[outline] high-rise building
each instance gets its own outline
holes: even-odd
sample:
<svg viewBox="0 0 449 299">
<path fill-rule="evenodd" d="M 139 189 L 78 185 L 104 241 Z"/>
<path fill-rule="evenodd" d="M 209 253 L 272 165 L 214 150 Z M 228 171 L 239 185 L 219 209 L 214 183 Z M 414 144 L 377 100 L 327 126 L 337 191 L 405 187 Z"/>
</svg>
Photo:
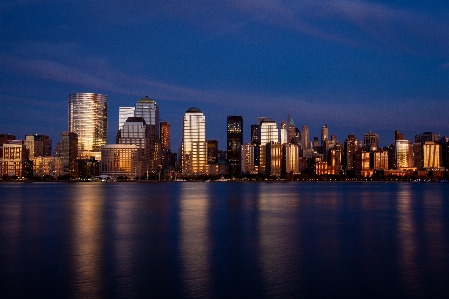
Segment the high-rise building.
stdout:
<svg viewBox="0 0 449 299">
<path fill-rule="evenodd" d="M 160 124 L 161 142 L 161 147 L 163 151 L 166 150 L 170 151 L 171 147 L 170 142 L 170 123 L 168 122 L 161 122 Z"/>
<path fill-rule="evenodd" d="M 379 145 L 379 138 L 378 134 L 375 133 L 370 130 L 369 133 L 363 135 L 363 149 L 366 151 L 374 151 L 378 149 Z"/>
<path fill-rule="evenodd" d="M 357 150 L 360 146 L 360 142 L 356 139 L 354 135 L 350 134 L 346 140 L 345 139 L 344 150 L 343 161 L 343 165 L 346 171 L 350 170 L 354 170 L 355 164 L 355 154 Z"/>
<path fill-rule="evenodd" d="M 134 117 L 135 107 L 119 107 L 119 130 L 122 129 L 123 126 L 126 121 L 129 117 Z"/>
<path fill-rule="evenodd" d="M 159 139 L 160 135 L 160 123 L 159 108 L 156 102 L 147 96 L 137 101 L 136 106 L 134 113 L 134 117 L 144 117 L 146 124 L 151 126 L 152 135 L 154 135 L 155 139 Z"/>
<path fill-rule="evenodd" d="M 281 172 L 284 174 L 291 174 L 289 173 L 295 174 L 299 173 L 299 145 L 297 144 L 289 143 L 284 145 L 282 151 L 283 151 L 282 156 Z"/>
<path fill-rule="evenodd" d="M 61 132 L 61 140 L 59 144 L 57 149 L 55 155 L 62 159 L 62 173 L 74 176 L 75 170 L 75 166 L 74 164 L 75 160 L 78 156 L 78 135 L 73 132 Z"/>
<path fill-rule="evenodd" d="M 184 116 L 183 125 L 182 152 L 182 171 L 186 174 L 198 174 L 202 173 L 204 167 L 207 163 L 207 148 L 206 135 L 205 116 L 199 108 L 195 107 L 191 107 L 186 112 Z"/>
<path fill-rule="evenodd" d="M 308 126 L 304 125 L 302 126 L 301 141 L 301 147 L 303 150 L 308 149 L 311 147 L 310 144 L 309 134 L 309 130 Z"/>
<path fill-rule="evenodd" d="M 285 121 L 283 121 L 282 123 L 281 121 L 280 132 L 280 143 L 283 144 L 289 143 L 288 136 L 288 132 L 287 125 Z"/>
<path fill-rule="evenodd" d="M 280 142 L 276 142 L 272 141 L 266 144 L 266 152 L 265 150 L 266 158 L 266 174 L 272 176 L 280 176 L 281 174 L 282 151 L 282 146 Z"/>
<path fill-rule="evenodd" d="M 29 151 L 22 140 L 17 141 L 3 144 L 3 149 L 1 158 L 0 169 L 0 175 L 5 176 L 23 178 L 30 178 L 32 175 L 32 164 L 29 158 Z"/>
<path fill-rule="evenodd" d="M 25 138 L 25 146 L 26 144 L 28 151 L 29 149 L 29 156 L 30 160 L 34 159 L 34 157 L 40 157 L 51 156 L 52 150 L 52 140 L 48 137 L 50 136 L 33 134 L 31 135 L 26 135 Z"/>
<path fill-rule="evenodd" d="M 141 157 L 142 161 L 142 171 L 147 172 L 155 173 L 156 169 L 150 169 L 150 126 L 147 125 L 143 117 L 129 117 L 124 124 L 121 130 L 120 136 L 118 140 L 118 144 L 128 144 L 137 145 L 140 149 L 139 157 Z"/>
<path fill-rule="evenodd" d="M 325 123 L 321 129 L 321 147 L 322 145 L 324 149 L 324 144 L 326 140 L 329 140 L 329 135 L 328 128 L 326 124 Z"/>
<path fill-rule="evenodd" d="M 449 137 L 447 136 L 445 136 L 440 139 L 440 140 L 442 155 L 442 166 L 446 168 L 444 169 L 449 169 Z"/>
<path fill-rule="evenodd" d="M 388 150 L 381 149 L 377 149 L 377 150 L 371 152 L 370 159 L 370 167 L 375 170 L 385 170 L 389 169 L 389 163 Z"/>
<path fill-rule="evenodd" d="M 296 127 L 293 121 L 293 120 L 294 119 L 289 117 L 289 122 L 287 130 L 287 143 L 298 144 L 298 145 L 300 144 L 301 134 L 299 130 Z"/>
<path fill-rule="evenodd" d="M 159 168 L 162 163 L 162 153 L 160 139 L 160 123 L 159 108 L 156 102 L 147 96 L 137 101 L 136 106 L 134 113 L 134 117 L 141 117 L 145 119 L 146 125 L 148 125 L 150 130 L 148 151 L 146 155 L 148 159 L 146 167 L 149 172 L 153 174 L 157 172 Z"/>
<path fill-rule="evenodd" d="M 404 168 L 409 168 L 413 167 L 413 150 L 412 143 L 408 140 L 396 140 L 395 147 L 396 168 L 400 170 Z"/>
<path fill-rule="evenodd" d="M 259 125 L 259 129 L 260 151 L 260 155 L 259 159 L 260 163 L 259 168 L 259 173 L 266 173 L 266 147 L 267 143 L 274 142 L 279 142 L 279 134 L 276 122 L 271 118 L 265 118 L 260 121 Z"/>
<path fill-rule="evenodd" d="M 216 140 L 207 140 L 207 164 L 218 164 L 218 141 Z"/>
<path fill-rule="evenodd" d="M 234 176 L 240 176 L 241 166 L 241 157 L 240 153 L 243 142 L 243 120 L 242 116 L 228 116 L 227 119 L 227 161 L 229 168 L 229 175 Z"/>
<path fill-rule="evenodd" d="M 428 132 L 424 132 L 424 133 L 416 135 L 415 136 L 415 143 L 436 142 L 439 142 L 440 140 L 440 134 L 436 133 Z"/>
<path fill-rule="evenodd" d="M 435 142 L 424 142 L 422 145 L 422 155 L 423 159 L 422 164 L 422 168 L 425 169 L 431 170 L 432 169 L 439 169 L 441 166 L 442 157 L 441 152 L 441 145 Z"/>
<path fill-rule="evenodd" d="M 257 174 L 257 171 L 254 164 L 255 159 L 254 158 L 254 145 L 250 143 L 246 143 L 242 145 L 241 156 L 241 173 L 246 174 Z"/>
<path fill-rule="evenodd" d="M 108 105 L 108 99 L 107 95 L 92 93 L 74 93 L 69 96 L 69 116 L 68 131 L 78 134 L 78 143 L 79 155 L 84 155 L 83 153 L 87 151 L 99 151 L 103 148 L 107 141 L 107 127 L 108 115 L 107 111 Z"/>
<path fill-rule="evenodd" d="M 259 124 L 253 124 L 255 125 L 251 125 L 251 144 L 254 151 L 254 152 L 252 156 L 254 160 L 253 164 L 257 173 L 259 168 L 260 162 L 260 128 Z"/>
</svg>

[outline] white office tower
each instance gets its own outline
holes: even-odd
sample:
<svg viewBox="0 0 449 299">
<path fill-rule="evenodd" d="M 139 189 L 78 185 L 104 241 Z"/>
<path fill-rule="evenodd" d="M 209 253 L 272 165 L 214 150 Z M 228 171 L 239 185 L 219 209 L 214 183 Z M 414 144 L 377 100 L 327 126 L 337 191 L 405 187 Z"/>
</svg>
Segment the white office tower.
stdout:
<svg viewBox="0 0 449 299">
<path fill-rule="evenodd" d="M 202 174 L 204 167 L 207 163 L 207 147 L 205 127 L 205 116 L 198 107 L 191 107 L 186 112 L 184 116 L 183 125 L 182 154 L 182 172 L 185 174 Z"/>
</svg>

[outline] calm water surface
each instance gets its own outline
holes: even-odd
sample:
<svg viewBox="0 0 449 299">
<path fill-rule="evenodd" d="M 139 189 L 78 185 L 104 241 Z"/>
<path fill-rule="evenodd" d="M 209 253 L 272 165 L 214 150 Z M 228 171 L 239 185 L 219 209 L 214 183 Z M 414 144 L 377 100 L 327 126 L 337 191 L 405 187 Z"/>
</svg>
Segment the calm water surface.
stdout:
<svg viewBox="0 0 449 299">
<path fill-rule="evenodd" d="M 7 298 L 237 298 L 386 298 L 449 298 L 449 184 L 376 183 L 208 183 L 0 183 L 0 298 Z"/>
</svg>

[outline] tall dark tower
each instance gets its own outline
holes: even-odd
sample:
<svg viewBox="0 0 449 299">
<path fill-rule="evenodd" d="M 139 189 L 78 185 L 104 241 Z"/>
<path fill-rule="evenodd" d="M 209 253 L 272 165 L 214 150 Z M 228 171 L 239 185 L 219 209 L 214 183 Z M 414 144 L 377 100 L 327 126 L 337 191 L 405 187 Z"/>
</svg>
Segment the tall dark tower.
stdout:
<svg viewBox="0 0 449 299">
<path fill-rule="evenodd" d="M 260 128 L 259 124 L 253 124 L 255 125 L 251 125 L 251 144 L 253 147 L 254 151 L 253 155 L 254 159 L 254 166 L 257 173 L 260 165 L 260 146 L 261 144 L 259 136 L 260 136 Z"/>
<path fill-rule="evenodd" d="M 243 140 L 243 120 L 242 116 L 227 116 L 227 160 L 229 168 L 229 176 L 240 176 L 241 166 L 241 157 L 240 153 Z"/>
</svg>

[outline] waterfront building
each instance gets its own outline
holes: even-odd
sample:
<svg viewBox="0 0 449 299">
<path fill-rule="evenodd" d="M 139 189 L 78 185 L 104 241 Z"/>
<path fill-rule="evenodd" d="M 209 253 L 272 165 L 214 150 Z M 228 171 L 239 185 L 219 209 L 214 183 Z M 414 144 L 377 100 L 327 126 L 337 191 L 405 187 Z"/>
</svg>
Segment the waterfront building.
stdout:
<svg viewBox="0 0 449 299">
<path fill-rule="evenodd" d="M 338 143 L 335 146 L 329 150 L 328 164 L 331 168 L 333 172 L 333 174 L 339 174 L 342 169 L 343 164 L 342 162 L 343 156 L 343 152 L 342 145 Z"/>
<path fill-rule="evenodd" d="M 69 116 L 68 131 L 78 134 L 78 152 L 79 156 L 90 156 L 89 151 L 101 151 L 107 141 L 108 103 L 108 99 L 107 95 L 92 93 L 74 93 L 69 96 Z"/>
<path fill-rule="evenodd" d="M 344 145 L 343 166 L 346 171 L 351 171 L 356 169 L 354 169 L 355 163 L 355 154 L 357 150 L 360 146 L 360 142 L 356 139 L 354 135 L 350 134 L 345 141 Z"/>
<path fill-rule="evenodd" d="M 355 157 L 355 174 L 359 176 L 368 177 L 370 176 L 375 172 L 371 169 L 370 164 L 370 152 L 365 150 L 361 147 L 356 150 Z"/>
<path fill-rule="evenodd" d="M 254 149 L 254 145 L 250 143 L 246 143 L 242 145 L 241 156 L 241 173 L 244 174 L 257 174 L 257 170 L 254 164 L 255 161 L 254 156 L 255 151 Z"/>
<path fill-rule="evenodd" d="M 441 162 L 442 160 L 441 145 L 435 142 L 425 142 L 421 144 L 422 150 L 421 149 L 422 155 L 422 160 L 417 167 L 421 170 L 438 170 L 442 167 Z"/>
<path fill-rule="evenodd" d="M 38 177 L 50 176 L 56 178 L 61 175 L 63 175 L 63 167 L 62 158 L 58 157 L 44 156 L 37 156 L 32 159 L 33 171 L 33 176 Z"/>
<path fill-rule="evenodd" d="M 55 156 L 62 158 L 62 173 L 66 175 L 70 175 L 75 176 L 75 167 L 74 162 L 76 158 L 77 160 L 78 154 L 78 134 L 73 132 L 61 132 L 61 139 L 55 151 Z"/>
<path fill-rule="evenodd" d="M 406 168 L 412 168 L 413 166 L 413 150 L 412 143 L 408 140 L 396 140 L 395 147 L 395 151 L 396 169 L 400 170 Z"/>
<path fill-rule="evenodd" d="M 260 161 L 259 169 L 259 173 L 266 173 L 266 161 L 267 163 L 266 156 L 267 158 L 266 151 L 266 144 L 273 142 L 279 142 L 279 134 L 276 122 L 271 118 L 263 118 L 259 124 L 260 128 L 259 130 L 260 150 L 259 163 Z"/>
<path fill-rule="evenodd" d="M 7 143 L 3 144 L 3 150 L 1 158 L 0 171 L 1 176 L 22 178 L 23 179 L 32 177 L 33 174 L 32 169 L 32 163 L 29 159 L 29 151 L 26 146 L 22 140 L 14 140 Z"/>
<path fill-rule="evenodd" d="M 282 151 L 282 146 L 280 142 L 276 142 L 272 141 L 266 144 L 266 175 L 279 177 L 281 174 Z"/>
<path fill-rule="evenodd" d="M 387 150 L 383 149 L 378 149 L 372 152 L 371 151 L 370 160 L 370 168 L 371 168 L 375 170 L 388 170 L 389 168 L 389 154 Z"/>
<path fill-rule="evenodd" d="M 146 153 L 147 161 L 146 167 L 149 172 L 154 174 L 158 172 L 158 170 L 162 164 L 162 155 L 160 135 L 160 121 L 159 108 L 156 102 L 147 96 L 137 101 L 136 106 L 134 113 L 134 117 L 143 117 L 150 130 L 149 141 L 149 146 Z"/>
<path fill-rule="evenodd" d="M 191 107 L 186 112 L 184 116 L 183 125 L 182 150 L 182 155 L 181 159 L 182 163 L 182 172 L 186 174 L 201 174 L 205 165 L 207 164 L 207 143 L 205 138 L 206 134 L 205 116 L 199 108 L 195 107 Z"/>
<path fill-rule="evenodd" d="M 46 156 L 51 156 L 52 150 L 52 140 L 46 135 L 40 135 L 35 134 L 31 135 L 26 135 L 25 138 L 25 144 L 27 148 L 29 151 L 29 159 L 31 160 L 35 158 L 33 157 Z"/>
<path fill-rule="evenodd" d="M 260 128 L 259 124 L 253 124 L 255 125 L 251 125 L 251 144 L 253 147 L 254 152 L 252 156 L 254 160 L 253 163 L 255 171 L 258 172 L 260 164 L 260 144 L 261 146 L 260 139 Z"/>
<path fill-rule="evenodd" d="M 207 140 L 207 164 L 218 164 L 218 141 L 216 140 Z"/>
<path fill-rule="evenodd" d="M 282 155 L 281 172 L 284 174 L 291 174 L 289 173 L 295 174 L 300 173 L 299 166 L 299 145 L 297 144 L 288 143 L 283 146 L 282 151 Z"/>
<path fill-rule="evenodd" d="M 136 179 L 134 178 L 145 176 L 146 174 L 143 168 L 142 157 L 142 150 L 138 145 L 132 144 L 106 144 L 101 152 L 100 174 L 116 178 L 121 177 L 126 177 L 130 179 Z"/>
<path fill-rule="evenodd" d="M 100 163 L 101 162 L 97 160 L 93 157 L 92 157 L 88 159 L 76 159 L 75 162 L 75 169 L 76 177 L 79 178 L 92 178 L 100 175 L 99 169 Z"/>
<path fill-rule="evenodd" d="M 227 119 L 227 163 L 229 167 L 229 175 L 234 176 L 241 176 L 241 155 L 240 153 L 243 142 L 243 120 L 242 116 L 228 116 Z"/>
<path fill-rule="evenodd" d="M 129 117 L 134 117 L 135 111 L 135 107 L 119 107 L 119 125 L 118 130 L 120 130 L 122 129 L 124 124 Z"/>
<path fill-rule="evenodd" d="M 379 145 L 379 138 L 378 134 L 375 133 L 370 130 L 369 133 L 363 135 L 363 149 L 366 151 L 374 151 L 378 149 Z"/>
<path fill-rule="evenodd" d="M 156 173 L 157 169 L 150 161 L 150 136 L 151 132 L 150 126 L 147 125 L 143 117 L 129 117 L 124 124 L 120 132 L 120 136 L 118 139 L 118 144 L 130 144 L 137 145 L 140 149 L 141 153 L 140 154 L 143 170 L 146 174 L 146 172 L 153 174 Z M 153 166 L 153 168 L 150 167 Z"/>
</svg>

